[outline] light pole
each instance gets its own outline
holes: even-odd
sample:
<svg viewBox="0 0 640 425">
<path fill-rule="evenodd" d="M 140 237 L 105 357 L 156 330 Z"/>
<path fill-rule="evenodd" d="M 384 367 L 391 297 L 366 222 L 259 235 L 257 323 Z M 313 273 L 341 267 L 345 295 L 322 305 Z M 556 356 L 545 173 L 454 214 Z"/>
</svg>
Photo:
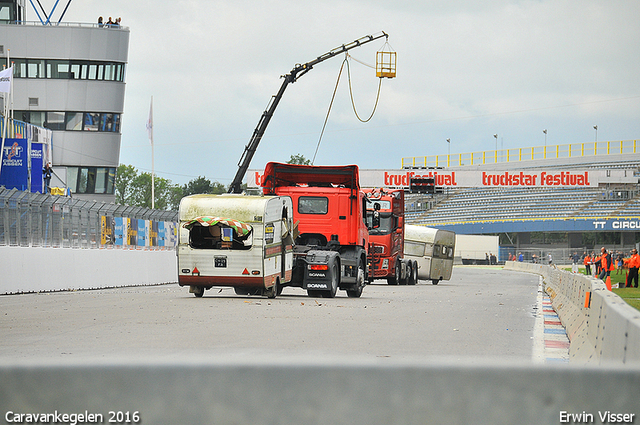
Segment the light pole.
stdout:
<svg viewBox="0 0 640 425">
<path fill-rule="evenodd" d="M 595 131 L 595 141 L 597 144 L 597 133 L 598 127 L 599 126 L 595 125 L 593 127 Z"/>
<path fill-rule="evenodd" d="M 447 138 L 446 140 L 448 144 L 448 154 L 450 157 L 450 148 L 451 142 L 450 138 Z"/>
<path fill-rule="evenodd" d="M 545 141 L 545 148 L 547 144 L 547 129 L 544 129 L 543 132 L 545 136 L 544 135 Z"/>
</svg>

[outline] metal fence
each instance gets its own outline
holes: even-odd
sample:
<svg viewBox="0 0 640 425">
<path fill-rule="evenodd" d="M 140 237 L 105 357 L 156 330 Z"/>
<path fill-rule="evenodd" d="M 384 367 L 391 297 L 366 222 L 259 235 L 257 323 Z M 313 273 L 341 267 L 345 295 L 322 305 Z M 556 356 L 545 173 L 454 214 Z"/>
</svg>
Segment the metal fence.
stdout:
<svg viewBox="0 0 640 425">
<path fill-rule="evenodd" d="M 401 168 L 426 167 L 456 167 L 526 161 L 531 160 L 549 159 L 620 154 L 637 154 L 640 150 L 639 140 L 625 140 L 623 141 L 616 141 L 594 142 L 509 149 L 500 149 L 469 153 L 408 157 L 401 158 Z"/>
<path fill-rule="evenodd" d="M 8 190 L 0 186 L 0 245 L 11 246 L 36 247 L 86 248 L 88 249 L 118 247 L 112 228 L 105 223 L 118 219 L 135 220 L 136 226 L 139 220 L 143 220 L 148 225 L 152 223 L 174 223 L 174 229 L 178 215 L 176 211 L 166 211 L 81 200 L 66 197 L 26 192 L 15 189 Z M 134 244 L 125 242 L 122 246 L 134 247 L 138 249 L 174 249 L 174 243 L 160 244 Z"/>
</svg>

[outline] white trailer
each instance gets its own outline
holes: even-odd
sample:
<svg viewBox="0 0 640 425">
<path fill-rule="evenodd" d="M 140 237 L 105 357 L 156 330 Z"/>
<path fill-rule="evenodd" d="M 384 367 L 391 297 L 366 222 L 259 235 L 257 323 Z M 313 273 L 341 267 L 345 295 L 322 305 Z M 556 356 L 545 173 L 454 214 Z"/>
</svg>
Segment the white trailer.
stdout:
<svg viewBox="0 0 640 425">
<path fill-rule="evenodd" d="M 468 235 L 456 234 L 456 245 L 455 258 L 461 260 L 462 264 L 489 264 L 489 260 L 487 260 L 487 256 L 495 255 L 497 258 L 499 251 L 499 236 L 483 235 Z"/>
<path fill-rule="evenodd" d="M 177 254 L 178 259 L 178 281 L 180 286 L 189 286 L 190 292 L 201 298 L 205 291 L 215 286 L 233 286 L 237 295 L 265 295 L 272 299 L 282 291 L 283 284 L 291 281 L 293 261 L 293 211 L 291 198 L 286 196 L 254 196 L 225 194 L 221 195 L 192 195 L 182 199 L 179 208 L 179 234 Z"/>
<path fill-rule="evenodd" d="M 404 256 L 408 259 L 414 259 L 418 264 L 418 280 L 431 280 L 434 285 L 438 284 L 442 280 L 449 280 L 452 274 L 455 244 L 455 233 L 450 231 L 414 225 L 405 225 L 404 250 Z"/>
</svg>

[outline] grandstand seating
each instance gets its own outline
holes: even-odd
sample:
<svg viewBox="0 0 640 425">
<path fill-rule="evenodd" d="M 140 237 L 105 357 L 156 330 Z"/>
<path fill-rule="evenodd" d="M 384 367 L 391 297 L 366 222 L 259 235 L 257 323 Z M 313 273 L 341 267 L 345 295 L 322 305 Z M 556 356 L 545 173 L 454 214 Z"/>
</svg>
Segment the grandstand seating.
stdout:
<svg viewBox="0 0 640 425">
<path fill-rule="evenodd" d="M 542 187 L 530 188 L 518 187 L 464 188 L 460 187 L 446 189 L 444 194 L 429 195 L 409 194 L 405 196 L 405 215 L 407 223 L 435 226 L 441 225 L 500 221 L 590 219 L 595 218 L 640 218 L 640 185 L 627 183 L 585 188 L 559 187 Z M 566 158 L 552 155 L 550 159 L 542 159 L 478 165 L 478 169 L 538 169 L 542 168 L 583 169 L 619 169 L 632 170 L 640 181 L 640 155 L 636 150 L 637 141 L 599 143 L 599 152 L 604 151 L 603 146 L 611 150 L 612 155 L 602 154 L 595 156 L 584 155 Z M 568 145 L 550 149 L 549 152 L 563 152 L 567 150 Z M 587 143 L 581 148 L 586 152 L 593 152 L 593 144 Z M 414 163 L 423 157 L 417 157 L 405 163 Z M 451 169 L 465 169 L 464 165 Z"/>
<path fill-rule="evenodd" d="M 636 196 L 631 199 L 610 199 L 603 188 L 466 188 L 452 190 L 437 203 L 435 207 L 425 211 L 413 211 L 410 207 L 406 213 L 407 222 L 416 224 L 433 225 L 448 223 L 505 220 L 586 218 L 601 217 L 623 217 L 640 216 L 640 197 Z M 408 197 L 408 203 L 420 202 L 420 197 Z"/>
</svg>

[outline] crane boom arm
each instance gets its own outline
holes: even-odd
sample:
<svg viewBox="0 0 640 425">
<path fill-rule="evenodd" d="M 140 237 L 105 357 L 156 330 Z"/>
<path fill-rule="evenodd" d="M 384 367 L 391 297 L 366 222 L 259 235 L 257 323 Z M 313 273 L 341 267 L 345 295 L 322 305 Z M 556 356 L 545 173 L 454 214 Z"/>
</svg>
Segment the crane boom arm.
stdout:
<svg viewBox="0 0 640 425">
<path fill-rule="evenodd" d="M 254 132 L 241 157 L 238 163 L 238 170 L 232 182 L 229 187 L 228 193 L 242 193 L 241 185 L 251 161 L 264 134 L 272 116 L 282 97 L 288 85 L 297 81 L 297 79 L 311 70 L 315 65 L 344 52 L 367 43 L 383 37 L 389 37 L 386 33 L 382 32 L 375 35 L 369 35 L 358 39 L 352 42 L 336 48 L 304 64 L 298 64 L 287 74 L 283 76 L 284 80 L 277 94 L 273 96 L 267 108 L 263 113 Z"/>
</svg>

